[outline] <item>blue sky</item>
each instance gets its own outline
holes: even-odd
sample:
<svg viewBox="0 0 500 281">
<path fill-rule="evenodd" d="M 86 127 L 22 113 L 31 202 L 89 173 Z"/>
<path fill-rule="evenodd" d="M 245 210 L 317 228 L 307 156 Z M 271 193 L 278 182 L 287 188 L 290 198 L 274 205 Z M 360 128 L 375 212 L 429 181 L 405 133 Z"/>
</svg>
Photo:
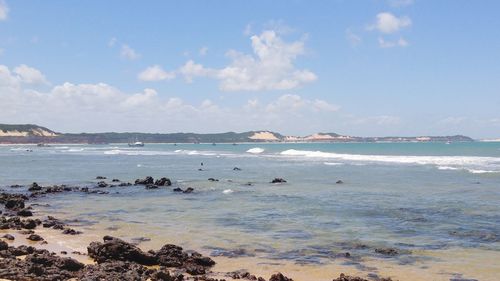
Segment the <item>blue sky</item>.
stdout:
<svg viewBox="0 0 500 281">
<path fill-rule="evenodd" d="M 500 17 L 496 16 L 500 8 L 499 1 L 368 0 L 364 1 L 18 1 L 0 0 L 0 102 L 6 110 L 0 111 L 0 123 L 35 123 L 66 132 L 136 131 L 157 132 L 189 131 L 202 132 L 239 131 L 267 129 L 287 134 L 310 134 L 318 131 L 357 135 L 422 135 L 465 134 L 478 138 L 500 137 Z"/>
</svg>

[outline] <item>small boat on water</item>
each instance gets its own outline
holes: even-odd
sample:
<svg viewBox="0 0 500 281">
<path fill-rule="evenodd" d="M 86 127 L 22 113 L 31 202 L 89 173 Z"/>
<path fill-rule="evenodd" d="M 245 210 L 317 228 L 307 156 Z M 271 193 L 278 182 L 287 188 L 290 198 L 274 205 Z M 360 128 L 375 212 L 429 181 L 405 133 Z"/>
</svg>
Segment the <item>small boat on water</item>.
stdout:
<svg viewBox="0 0 500 281">
<path fill-rule="evenodd" d="M 131 147 L 144 147 L 144 143 L 139 141 L 137 141 L 133 143 L 128 143 L 128 146 Z"/>
</svg>

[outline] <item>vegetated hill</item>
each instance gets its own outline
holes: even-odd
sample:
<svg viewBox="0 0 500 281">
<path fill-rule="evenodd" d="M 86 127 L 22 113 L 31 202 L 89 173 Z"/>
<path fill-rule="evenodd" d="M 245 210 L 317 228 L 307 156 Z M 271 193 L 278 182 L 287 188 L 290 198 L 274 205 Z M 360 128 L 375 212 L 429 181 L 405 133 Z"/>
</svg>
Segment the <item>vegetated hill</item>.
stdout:
<svg viewBox="0 0 500 281">
<path fill-rule="evenodd" d="M 128 143 L 138 141 L 146 143 L 229 143 L 252 142 L 278 142 L 282 141 L 297 142 L 469 142 L 474 140 L 469 137 L 461 135 L 449 136 L 431 136 L 409 137 L 360 137 L 340 135 L 336 133 L 318 133 L 304 137 L 296 136 L 286 136 L 270 131 L 252 131 L 239 133 L 233 132 L 205 134 L 189 133 L 170 133 L 166 134 L 156 133 L 117 133 L 113 132 L 103 133 L 89 133 L 69 134 L 57 133 L 47 128 L 35 125 L 10 125 L 0 124 L 0 143 L 89 143 L 93 144 L 116 143 Z"/>
<path fill-rule="evenodd" d="M 4 124 L 0 124 L 0 137 L 20 137 L 18 136 L 26 137 L 35 136 L 48 137 L 52 137 L 57 136 L 57 133 L 47 128 L 36 125 L 30 124 L 16 125 Z"/>
</svg>

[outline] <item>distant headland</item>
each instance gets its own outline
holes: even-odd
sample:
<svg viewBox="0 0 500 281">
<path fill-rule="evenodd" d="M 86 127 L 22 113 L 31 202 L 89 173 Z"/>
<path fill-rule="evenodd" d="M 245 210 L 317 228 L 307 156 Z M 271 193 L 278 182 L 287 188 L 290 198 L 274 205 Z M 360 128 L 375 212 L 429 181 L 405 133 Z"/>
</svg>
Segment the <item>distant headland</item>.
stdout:
<svg viewBox="0 0 500 281">
<path fill-rule="evenodd" d="M 18 125 L 12 124 L 0 124 L 0 143 L 7 144 L 54 143 L 82 143 L 95 144 L 118 143 L 126 143 L 136 140 L 147 143 L 233 143 L 256 142 L 369 142 L 468 142 L 475 141 L 471 138 L 463 135 L 445 136 L 426 136 L 404 137 L 393 136 L 383 137 L 363 137 L 343 135 L 335 133 L 318 133 L 306 136 L 287 136 L 271 131 L 251 131 L 238 133 L 234 132 L 202 134 L 194 133 L 142 133 L 134 132 L 118 133 L 114 132 L 98 133 L 60 133 L 41 126 L 29 124 Z"/>
</svg>

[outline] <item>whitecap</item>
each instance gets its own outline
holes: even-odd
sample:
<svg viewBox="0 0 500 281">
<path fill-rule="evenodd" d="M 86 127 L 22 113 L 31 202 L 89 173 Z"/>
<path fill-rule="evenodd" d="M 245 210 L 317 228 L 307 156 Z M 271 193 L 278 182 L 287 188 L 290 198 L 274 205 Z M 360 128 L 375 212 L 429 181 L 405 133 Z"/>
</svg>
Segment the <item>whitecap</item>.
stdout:
<svg viewBox="0 0 500 281">
<path fill-rule="evenodd" d="M 500 158 L 496 157 L 468 156 L 429 156 L 397 155 L 373 155 L 351 154 L 342 154 L 330 152 L 312 151 L 290 149 L 281 152 L 280 155 L 290 157 L 300 157 L 322 159 L 332 159 L 357 162 L 367 162 L 386 163 L 405 164 L 432 165 L 444 167 L 453 167 L 459 169 L 468 169 L 473 168 L 477 173 L 492 172 L 500 172 Z"/>
<path fill-rule="evenodd" d="M 322 164 L 330 166 L 334 166 L 343 165 L 343 163 L 331 162 L 325 162 Z"/>
<path fill-rule="evenodd" d="M 259 154 L 265 151 L 264 149 L 259 147 L 255 147 L 255 148 L 248 149 L 246 152 L 255 154 Z"/>
<path fill-rule="evenodd" d="M 229 194 L 234 192 L 234 191 L 230 189 L 227 189 L 222 192 L 224 194 Z"/>
</svg>

